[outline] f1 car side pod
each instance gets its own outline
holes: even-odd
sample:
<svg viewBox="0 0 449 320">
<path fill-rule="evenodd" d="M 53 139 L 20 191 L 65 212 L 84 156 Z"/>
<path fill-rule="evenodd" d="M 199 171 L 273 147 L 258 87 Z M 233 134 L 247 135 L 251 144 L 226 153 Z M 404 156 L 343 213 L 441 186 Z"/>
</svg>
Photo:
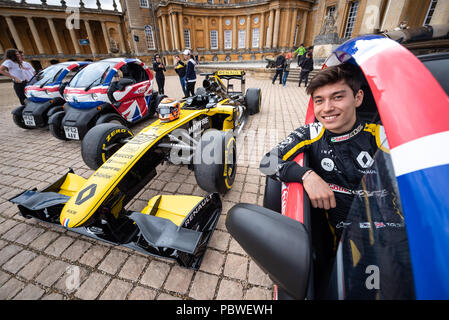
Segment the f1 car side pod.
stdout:
<svg viewBox="0 0 449 320">
<path fill-rule="evenodd" d="M 79 227 L 69 228 L 69 218 L 60 219 L 62 210 L 65 205 L 71 198 L 76 196 L 75 202 L 84 202 L 95 190 L 84 190 L 84 192 L 78 192 L 87 180 L 77 175 L 70 169 L 64 176 L 41 191 L 34 190 L 27 190 L 8 200 L 17 204 L 22 216 L 26 218 L 35 218 L 45 222 L 61 225 L 71 231 L 116 245 L 121 245 L 151 255 L 175 260 L 182 266 L 195 269 L 199 268 L 208 243 L 213 232 L 221 212 L 222 206 L 218 193 L 211 193 L 204 197 L 181 195 L 159 195 L 151 198 L 146 207 L 140 213 L 122 209 L 118 212 L 102 207 Z"/>
</svg>

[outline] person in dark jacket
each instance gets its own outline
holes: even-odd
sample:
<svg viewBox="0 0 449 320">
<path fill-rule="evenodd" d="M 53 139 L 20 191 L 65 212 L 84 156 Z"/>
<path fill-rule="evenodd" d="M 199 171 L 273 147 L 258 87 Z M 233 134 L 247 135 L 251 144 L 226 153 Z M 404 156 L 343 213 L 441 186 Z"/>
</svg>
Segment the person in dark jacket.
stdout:
<svg viewBox="0 0 449 320">
<path fill-rule="evenodd" d="M 283 72 L 286 60 L 285 57 L 285 52 L 283 51 L 281 51 L 281 53 L 277 58 L 275 62 L 276 70 L 276 72 L 272 80 L 272 84 L 274 84 L 275 81 L 278 76 L 279 76 L 279 84 L 282 84 Z"/>
<path fill-rule="evenodd" d="M 177 74 L 178 74 L 183 92 L 184 94 L 184 99 L 187 95 L 186 82 L 186 65 L 181 59 L 179 56 L 180 55 L 175 55 L 175 64 L 176 62 L 174 69 Z"/>
<path fill-rule="evenodd" d="M 164 94 L 165 77 L 164 73 L 166 70 L 165 66 L 163 63 L 159 54 L 156 54 L 155 57 L 153 65 L 153 70 L 154 70 L 156 74 L 155 76 L 158 87 L 158 93 L 160 94 Z"/>
<path fill-rule="evenodd" d="M 196 63 L 194 57 L 189 50 L 185 50 L 183 53 L 185 57 L 185 59 L 188 59 L 186 70 L 186 88 L 187 93 L 186 97 L 193 96 L 195 95 L 194 90 L 195 92 L 196 74 L 195 69 Z"/>
<path fill-rule="evenodd" d="M 307 87 L 308 82 L 308 78 L 309 74 L 313 69 L 313 64 L 314 64 L 312 56 L 313 55 L 309 52 L 307 52 L 305 57 L 301 62 L 300 67 L 301 69 L 299 82 L 298 86 L 299 88 L 303 79 L 305 82 L 305 87 Z"/>
</svg>

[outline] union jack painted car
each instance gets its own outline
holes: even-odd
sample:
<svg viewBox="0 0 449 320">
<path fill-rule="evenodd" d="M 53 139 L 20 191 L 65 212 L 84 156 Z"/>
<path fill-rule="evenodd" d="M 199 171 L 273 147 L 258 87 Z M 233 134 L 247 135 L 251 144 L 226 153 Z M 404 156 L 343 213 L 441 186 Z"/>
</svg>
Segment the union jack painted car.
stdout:
<svg viewBox="0 0 449 320">
<path fill-rule="evenodd" d="M 153 115 L 162 96 L 153 93 L 153 75 L 150 69 L 141 61 L 137 59 L 111 58 L 92 63 L 76 75 L 64 89 L 64 97 L 66 101 L 64 110 L 53 115 L 49 121 L 50 132 L 56 137 L 63 140 L 71 139 L 81 140 L 90 128 L 101 123 L 118 123 L 128 126 Z"/>
<path fill-rule="evenodd" d="M 449 299 L 449 274 L 446 269 L 449 264 L 449 199 L 446 194 L 449 187 L 449 85 L 449 52 L 415 56 L 399 43 L 379 35 L 370 35 L 349 40 L 337 48 L 326 61 L 324 67 L 346 63 L 358 66 L 364 75 L 363 87 L 366 99 L 357 111 L 360 115 L 381 122 L 385 130 L 390 152 L 377 152 L 372 167 L 378 174 L 363 176 L 361 183 L 362 194 L 355 197 L 345 222 L 340 227 L 344 229 L 334 260 L 334 267 L 330 273 L 325 299 Z M 264 202 L 265 208 L 247 204 L 237 204 L 228 212 L 226 226 L 231 234 L 262 269 L 268 273 L 276 285 L 275 299 L 317 299 L 314 281 L 318 275 L 313 276 L 315 247 L 312 243 L 312 235 L 322 232 L 321 227 L 312 223 L 314 212 L 310 210 L 308 197 L 300 183 L 281 184 L 273 179 L 267 179 Z M 305 124 L 316 121 L 313 111 L 313 100 L 309 101 Z M 308 156 L 305 152 L 294 159 L 300 164 L 307 164 Z"/>
<path fill-rule="evenodd" d="M 55 113 L 62 110 L 62 106 L 65 102 L 63 96 L 63 90 L 71 78 L 80 70 L 91 62 L 86 61 L 69 61 L 50 66 L 36 73 L 25 88 L 25 94 L 27 98 L 26 104 L 13 110 L 13 121 L 20 127 L 28 129 L 39 127 L 45 127 L 48 123 L 48 119 Z"/>
</svg>

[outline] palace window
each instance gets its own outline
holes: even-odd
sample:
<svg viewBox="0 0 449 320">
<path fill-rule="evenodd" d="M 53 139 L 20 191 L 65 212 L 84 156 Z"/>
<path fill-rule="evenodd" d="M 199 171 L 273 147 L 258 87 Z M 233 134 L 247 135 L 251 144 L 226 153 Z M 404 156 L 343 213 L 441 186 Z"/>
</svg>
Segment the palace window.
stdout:
<svg viewBox="0 0 449 320">
<path fill-rule="evenodd" d="M 256 28 L 252 29 L 252 48 L 258 48 L 259 46 L 259 34 L 260 36 L 259 28 Z"/>
<path fill-rule="evenodd" d="M 144 8 L 148 8 L 149 7 L 148 0 L 140 0 L 140 7 Z"/>
<path fill-rule="evenodd" d="M 184 29 L 184 45 L 186 49 L 190 49 L 191 47 L 190 30 L 188 29 Z"/>
<path fill-rule="evenodd" d="M 232 49 L 232 30 L 225 30 L 224 33 L 224 49 Z"/>
<path fill-rule="evenodd" d="M 148 51 L 149 50 L 154 50 L 155 48 L 154 36 L 152 28 L 153 27 L 149 25 L 145 25 L 144 29 L 145 33 L 145 37 Z"/>
<path fill-rule="evenodd" d="M 351 3 L 349 8 L 347 21 L 346 24 L 344 35 L 345 36 L 342 37 L 347 38 L 351 37 L 356 19 L 359 3 L 358 1 Z"/>
<path fill-rule="evenodd" d="M 244 29 L 242 29 L 238 31 L 238 48 L 245 48 L 246 38 L 246 33 Z"/>
<path fill-rule="evenodd" d="M 437 4 L 438 0 L 432 0 L 429 5 L 426 16 L 424 20 L 424 21 L 423 25 L 427 25 L 431 23 L 430 22 L 431 20 Z"/>
<path fill-rule="evenodd" d="M 213 0 L 208 0 L 208 2 L 207 0 L 208 4 L 213 4 L 214 3 Z"/>
<path fill-rule="evenodd" d="M 327 12 L 326 16 L 328 17 L 334 14 L 336 9 L 336 8 L 335 4 L 334 6 L 331 6 L 327 7 Z"/>
<path fill-rule="evenodd" d="M 215 30 L 211 30 L 210 33 L 210 45 L 211 49 L 218 49 L 218 32 Z"/>
</svg>

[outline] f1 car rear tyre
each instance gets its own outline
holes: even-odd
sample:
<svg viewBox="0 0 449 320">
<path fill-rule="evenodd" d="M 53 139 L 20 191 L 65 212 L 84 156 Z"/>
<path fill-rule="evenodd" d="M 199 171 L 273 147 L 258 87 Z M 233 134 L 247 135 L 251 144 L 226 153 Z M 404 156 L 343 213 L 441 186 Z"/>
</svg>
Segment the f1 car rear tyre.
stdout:
<svg viewBox="0 0 449 320">
<path fill-rule="evenodd" d="M 81 152 L 83 160 L 89 168 L 96 170 L 124 144 L 123 140 L 133 136 L 132 132 L 126 126 L 110 123 L 104 123 L 96 126 L 89 130 L 82 141 Z"/>
<path fill-rule="evenodd" d="M 281 197 L 282 183 L 274 179 L 267 176 L 266 181 L 263 202 L 263 207 L 270 209 L 277 212 L 281 213 Z"/>
<path fill-rule="evenodd" d="M 24 122 L 22 114 L 25 107 L 26 106 L 19 106 L 12 111 L 13 119 L 14 123 L 18 126 L 25 129 L 31 129 L 31 128 L 26 126 Z"/>
<path fill-rule="evenodd" d="M 260 88 L 248 88 L 246 92 L 245 99 L 248 110 L 250 115 L 253 115 L 259 113 L 261 108 L 261 103 L 262 99 L 261 90 Z"/>
<path fill-rule="evenodd" d="M 111 113 L 107 113 L 102 115 L 97 119 L 96 124 L 97 125 L 104 123 L 111 123 L 119 125 L 127 126 L 127 122 L 124 118 L 117 114 Z"/>
<path fill-rule="evenodd" d="M 235 138 L 231 132 L 226 132 L 214 130 L 209 130 L 204 133 L 199 142 L 194 155 L 194 172 L 197 183 L 204 190 L 210 192 L 218 192 L 224 194 L 231 188 L 235 178 L 237 166 L 237 162 L 236 143 Z"/>
<path fill-rule="evenodd" d="M 58 139 L 63 140 L 68 140 L 68 139 L 65 134 L 65 132 L 62 126 L 62 120 L 65 116 L 65 112 L 63 111 L 59 111 L 54 114 L 50 117 L 48 121 L 49 123 L 49 130 L 52 135 Z"/>
</svg>

